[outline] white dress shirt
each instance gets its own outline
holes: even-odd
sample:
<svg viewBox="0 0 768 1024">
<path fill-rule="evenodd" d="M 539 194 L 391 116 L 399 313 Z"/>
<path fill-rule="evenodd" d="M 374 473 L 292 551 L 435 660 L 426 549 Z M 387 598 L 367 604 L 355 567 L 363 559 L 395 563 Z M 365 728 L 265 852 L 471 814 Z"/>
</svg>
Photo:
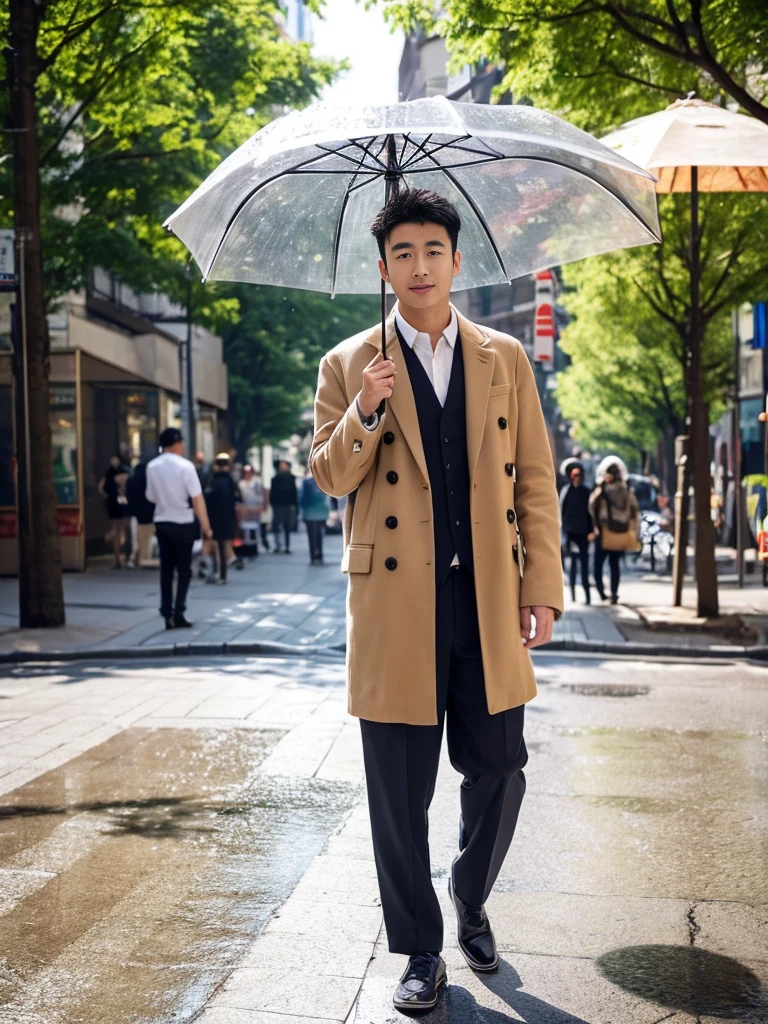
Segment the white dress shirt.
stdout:
<svg viewBox="0 0 768 1024">
<path fill-rule="evenodd" d="M 453 360 L 453 355 L 458 334 L 458 322 L 455 310 L 451 306 L 451 318 L 433 350 L 429 334 L 418 331 L 405 321 L 398 308 L 395 314 L 395 320 L 402 337 L 417 356 L 435 390 L 436 395 L 441 405 L 444 406 L 448 392 Z"/>
<path fill-rule="evenodd" d="M 396 324 L 404 340 L 418 357 L 434 389 L 441 406 L 445 405 L 452 369 L 453 355 L 458 334 L 458 321 L 455 309 L 451 306 L 451 318 L 433 350 L 429 335 L 414 328 L 402 317 L 398 305 L 395 312 Z M 359 407 L 359 394 L 356 400 L 359 416 L 364 427 L 371 431 L 377 429 L 379 417 L 377 413 L 373 414 L 369 421 L 364 418 Z"/>
<path fill-rule="evenodd" d="M 181 524 L 192 523 L 196 516 L 189 500 L 202 493 L 201 485 L 194 465 L 188 460 L 172 452 L 163 452 L 147 465 L 146 499 L 155 504 L 154 522 L 171 522 Z"/>
</svg>

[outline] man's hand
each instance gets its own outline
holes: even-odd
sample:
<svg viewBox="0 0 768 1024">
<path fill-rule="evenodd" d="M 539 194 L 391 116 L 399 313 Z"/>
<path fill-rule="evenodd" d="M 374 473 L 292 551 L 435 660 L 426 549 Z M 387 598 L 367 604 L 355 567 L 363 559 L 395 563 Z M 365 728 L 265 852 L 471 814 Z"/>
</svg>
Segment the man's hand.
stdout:
<svg viewBox="0 0 768 1024">
<path fill-rule="evenodd" d="M 554 623 L 554 610 L 546 606 L 527 606 L 520 609 L 521 632 L 524 646 L 529 649 L 548 643 L 552 639 Z M 532 617 L 535 623 L 535 634 L 532 638 Z"/>
<path fill-rule="evenodd" d="M 201 532 L 204 539 L 208 540 L 213 539 L 213 532 L 210 526 L 202 528 Z"/>
<path fill-rule="evenodd" d="M 363 371 L 363 384 L 358 401 L 361 413 L 366 418 L 370 417 L 378 408 L 382 400 L 392 397 L 396 373 L 392 360 L 384 359 L 380 351 L 374 358 Z"/>
</svg>

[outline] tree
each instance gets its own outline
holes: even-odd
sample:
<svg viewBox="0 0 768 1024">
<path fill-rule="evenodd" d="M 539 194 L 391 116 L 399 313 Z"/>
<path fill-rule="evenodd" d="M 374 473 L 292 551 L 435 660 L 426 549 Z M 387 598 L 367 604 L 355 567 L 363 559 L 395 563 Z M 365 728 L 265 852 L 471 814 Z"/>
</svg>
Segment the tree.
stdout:
<svg viewBox="0 0 768 1024">
<path fill-rule="evenodd" d="M 376 322 L 380 312 L 379 300 L 372 296 L 339 296 L 335 298 L 306 291 L 239 284 L 232 289 L 239 306 L 238 316 L 217 325 L 217 332 L 222 336 L 230 383 L 230 418 L 233 442 L 241 454 L 252 444 L 278 441 L 299 430 L 301 410 L 312 402 L 320 358 L 334 344 Z"/>
<path fill-rule="evenodd" d="M 765 58 L 765 6 L 758 0 L 634 0 L 631 4 L 617 0 L 438 0 L 393 0 L 384 6 L 390 20 L 408 31 L 418 27 L 445 36 L 455 67 L 487 61 L 500 63 L 506 73 L 499 89 L 558 112 L 586 130 L 606 132 L 620 123 L 656 110 L 666 96 L 670 100 L 693 89 L 704 98 L 730 97 L 753 116 L 768 123 L 768 84 L 763 73 Z"/>
<path fill-rule="evenodd" d="M 562 301 L 574 320 L 564 329 L 560 344 L 571 357 L 572 364 L 559 378 L 558 396 L 565 415 L 593 426 L 578 440 L 593 445 L 599 436 L 610 444 L 610 419 L 595 408 L 600 401 L 617 414 L 617 439 L 633 437 L 625 429 L 637 430 L 638 447 L 649 448 L 649 440 L 664 430 L 679 433 L 686 417 L 685 356 L 689 321 L 687 196 L 679 195 L 659 197 L 664 246 L 621 251 L 564 268 L 568 289 Z M 710 194 L 702 197 L 702 278 L 701 307 L 703 328 L 704 403 L 718 416 L 722 411 L 733 385 L 730 309 L 753 294 L 768 272 L 768 258 L 760 241 L 768 230 L 768 196 Z"/>
<path fill-rule="evenodd" d="M 185 250 L 160 228 L 164 218 L 228 152 L 287 106 L 306 104 L 332 76 L 336 66 L 313 59 L 307 46 L 286 41 L 276 21 L 279 6 L 272 0 L 50 0 L 12 0 L 0 21 L 10 45 L 9 97 L 5 97 L 14 146 L 14 163 L 0 162 L 1 216 L 12 217 L 23 242 L 23 266 L 26 287 L 21 319 L 25 326 L 23 345 L 16 344 L 15 376 L 18 399 L 28 390 L 29 447 L 26 443 L 23 403 L 17 401 L 18 480 L 31 482 L 29 495 L 20 486 L 20 621 L 23 626 L 58 625 L 64 620 L 49 428 L 47 308 L 60 294 L 87 283 L 93 266 L 106 266 L 138 291 L 159 289 L 180 300 L 186 294 Z M 23 386 L 25 364 L 29 388 Z"/>
</svg>

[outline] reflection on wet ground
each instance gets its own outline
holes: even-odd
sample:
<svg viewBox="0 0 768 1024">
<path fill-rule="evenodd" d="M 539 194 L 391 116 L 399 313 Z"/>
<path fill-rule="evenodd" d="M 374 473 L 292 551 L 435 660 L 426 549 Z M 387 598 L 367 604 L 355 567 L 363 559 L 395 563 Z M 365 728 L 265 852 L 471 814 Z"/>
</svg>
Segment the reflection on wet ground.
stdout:
<svg viewBox="0 0 768 1024">
<path fill-rule="evenodd" d="M 258 766 L 282 735 L 278 731 L 131 729 L 3 797 L 0 815 L 0 1018 L 1 1024 L 161 1024 L 190 1020 L 224 978 L 272 912 L 287 896 L 356 798 L 356 787 L 320 781 L 259 776 Z"/>
</svg>

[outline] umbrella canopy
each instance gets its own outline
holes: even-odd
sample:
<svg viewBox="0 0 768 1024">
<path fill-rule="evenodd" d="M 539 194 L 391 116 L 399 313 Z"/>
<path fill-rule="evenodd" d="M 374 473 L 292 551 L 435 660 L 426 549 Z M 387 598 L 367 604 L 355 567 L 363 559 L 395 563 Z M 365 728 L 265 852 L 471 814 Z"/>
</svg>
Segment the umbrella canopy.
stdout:
<svg viewBox="0 0 768 1024">
<path fill-rule="evenodd" d="M 455 205 L 462 219 L 461 247 L 465 260 L 454 287 L 465 288 L 502 283 L 546 268 L 617 249 L 656 242 L 660 239 L 653 176 L 559 118 L 528 106 L 497 106 L 452 102 L 441 96 L 385 106 L 347 107 L 319 103 L 270 123 L 225 160 L 165 223 L 188 246 L 206 279 L 239 281 L 351 294 L 377 292 L 381 284 L 376 264 L 379 255 L 369 227 L 394 185 L 437 191 Z"/>
<path fill-rule="evenodd" d="M 768 192 L 768 125 L 755 119 L 698 99 L 679 100 L 664 110 L 628 123 L 601 141 L 628 159 L 654 173 L 658 179 L 656 189 L 657 193 L 691 192 L 692 168 L 697 168 L 698 190 L 706 192 Z"/>
</svg>

